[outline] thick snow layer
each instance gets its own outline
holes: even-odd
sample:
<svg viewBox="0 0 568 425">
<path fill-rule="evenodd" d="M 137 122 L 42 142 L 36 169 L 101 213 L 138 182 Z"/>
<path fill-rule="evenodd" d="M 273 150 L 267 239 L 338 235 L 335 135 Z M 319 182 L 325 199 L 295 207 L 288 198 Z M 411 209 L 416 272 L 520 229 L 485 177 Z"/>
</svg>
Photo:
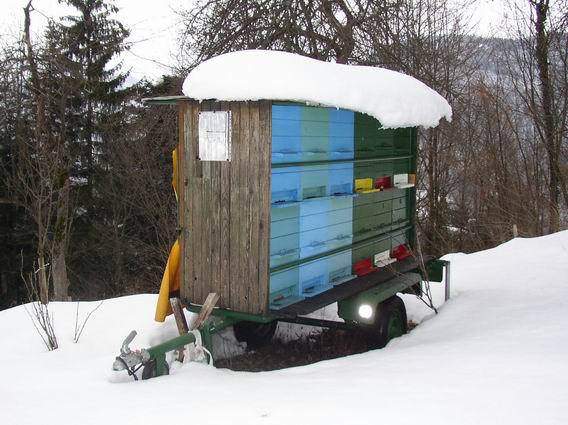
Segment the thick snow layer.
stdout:
<svg viewBox="0 0 568 425">
<path fill-rule="evenodd" d="M 183 85 L 183 92 L 186 96 L 199 100 L 213 99 L 226 101 L 267 100 L 295 101 L 347 109 L 368 114 L 378 119 L 385 128 L 393 128 L 414 126 L 435 127 L 443 117 L 451 121 L 452 111 L 446 100 L 436 92 L 415 78 L 393 71 L 375 67 L 345 65 L 320 61 L 294 54 L 283 52 L 259 50 L 247 50 L 220 55 L 204 62 L 191 71 Z"/>
<path fill-rule="evenodd" d="M 568 231 L 533 239 L 516 239 L 491 250 L 469 255 L 455 254 L 445 257 L 452 261 L 452 299 L 441 307 L 436 317 L 409 295 L 404 298 L 411 319 L 422 323 L 407 335 L 392 341 L 385 349 L 286 370 L 258 373 L 231 372 L 193 363 L 173 366 L 171 375 L 147 381 L 134 382 L 123 373 L 111 372 L 110 367 L 123 339 L 132 328 L 140 333 L 132 345 L 141 348 L 176 335 L 175 323 L 169 317 L 164 325 L 152 322 L 156 295 L 143 295 L 107 300 L 92 316 L 79 343 L 72 342 L 75 313 L 74 303 L 51 303 L 61 348 L 53 353 L 45 350 L 22 306 L 0 312 L 2 378 L 0 382 L 0 424 L 133 424 L 186 422 L 190 423 L 273 424 L 435 424 L 564 425 L 568 423 L 568 326 Z M 443 286 L 434 284 L 436 303 L 442 304 Z M 81 316 L 97 304 L 81 303 Z"/>
</svg>

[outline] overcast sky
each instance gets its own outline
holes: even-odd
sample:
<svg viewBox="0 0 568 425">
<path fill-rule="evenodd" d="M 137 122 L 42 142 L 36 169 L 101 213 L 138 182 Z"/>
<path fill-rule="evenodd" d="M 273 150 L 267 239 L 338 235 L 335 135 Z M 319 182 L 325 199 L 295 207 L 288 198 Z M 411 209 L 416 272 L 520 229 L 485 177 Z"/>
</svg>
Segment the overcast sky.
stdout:
<svg viewBox="0 0 568 425">
<path fill-rule="evenodd" d="M 126 53 L 122 59 L 125 68 L 131 70 L 131 77 L 134 81 L 144 77 L 152 79 L 158 78 L 163 74 L 168 73 L 168 66 L 172 66 L 175 62 L 173 57 L 180 26 L 178 17 L 174 11 L 193 4 L 193 0 L 115 0 L 114 4 L 119 7 L 120 11 L 117 17 L 132 32 L 129 40 L 132 44 L 131 51 Z M 503 0 L 478 0 L 471 12 L 475 23 L 475 32 L 479 34 L 498 34 L 504 12 Z M 0 35 L 3 43 L 8 43 L 17 38 L 23 22 L 23 8 L 29 0 L 0 0 Z M 33 4 L 36 11 L 32 16 L 33 31 L 39 35 L 48 18 L 57 19 L 73 12 L 73 8 L 67 8 L 59 4 L 57 0 L 34 0 Z"/>
<path fill-rule="evenodd" d="M 130 69 L 132 79 L 138 80 L 145 76 L 149 78 L 158 78 L 163 74 L 168 73 L 168 66 L 175 64 L 173 56 L 179 29 L 179 18 L 175 12 L 183 5 L 191 4 L 192 0 L 115 0 L 114 4 L 121 9 L 116 17 L 132 32 L 128 40 L 132 45 L 130 52 L 125 53 L 122 59 L 125 69 Z M 29 0 L 0 0 L 0 35 L 4 43 L 11 42 L 17 37 L 23 22 L 23 9 Z M 57 0 L 34 0 L 33 5 L 36 10 L 32 15 L 32 25 L 34 34 L 40 34 L 47 21 L 47 17 L 54 19 L 74 13 L 74 9 L 59 4 Z"/>
</svg>

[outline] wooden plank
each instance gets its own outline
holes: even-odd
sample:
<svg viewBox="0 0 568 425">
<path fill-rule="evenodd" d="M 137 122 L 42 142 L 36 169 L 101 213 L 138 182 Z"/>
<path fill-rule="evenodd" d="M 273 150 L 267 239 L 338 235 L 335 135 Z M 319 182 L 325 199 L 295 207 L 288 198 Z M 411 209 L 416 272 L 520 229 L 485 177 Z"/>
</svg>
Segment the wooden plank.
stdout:
<svg viewBox="0 0 568 425">
<path fill-rule="evenodd" d="M 191 289 L 192 299 L 200 303 L 202 274 L 202 251 L 201 247 L 202 235 L 203 230 L 201 221 L 202 199 L 201 193 L 202 181 L 202 168 L 201 163 L 198 159 L 198 121 L 199 107 L 197 103 L 193 102 L 191 113 L 191 162 L 193 171 L 191 185 L 191 196 L 190 201 L 193 206 L 192 210 L 192 225 L 191 229 L 192 237 L 191 254 L 193 257 L 193 274 L 191 284 Z"/>
<path fill-rule="evenodd" d="M 230 248 L 231 212 L 231 168 L 234 161 L 228 161 L 220 164 L 220 222 L 219 226 L 220 236 L 220 245 L 219 249 L 220 261 L 220 288 L 219 292 L 220 296 L 220 305 L 224 307 L 230 305 L 230 278 L 231 256 Z M 231 102 L 225 105 L 227 110 L 232 110 Z"/>
<path fill-rule="evenodd" d="M 179 298 L 171 298 L 170 303 L 174 316 L 178 330 L 179 335 L 183 335 L 188 333 L 189 329 L 185 316 L 181 302 Z M 179 362 L 183 362 L 185 355 L 185 351 L 183 346 L 177 349 L 177 359 Z"/>
<path fill-rule="evenodd" d="M 177 298 L 170 298 L 170 302 L 178 330 L 179 334 L 182 335 L 187 333 L 189 329 L 181 303 L 180 299 L 176 297 Z"/>
<path fill-rule="evenodd" d="M 213 310 L 216 304 L 219 299 L 219 295 L 215 293 L 209 293 L 203 304 L 203 305 L 197 318 L 192 324 L 191 329 L 198 329 L 207 319 Z"/>
<path fill-rule="evenodd" d="M 260 214 L 259 219 L 258 269 L 259 309 L 258 313 L 266 313 L 268 310 L 269 296 L 269 278 L 270 274 L 269 267 L 270 231 L 270 218 L 271 208 L 270 201 L 271 179 L 271 166 L 272 129 L 271 106 L 271 102 L 265 101 L 260 103 L 260 116 L 259 122 L 260 132 L 259 155 L 259 202 L 258 206 Z"/>
<path fill-rule="evenodd" d="M 181 102 L 183 105 L 183 123 L 184 127 L 183 144 L 183 157 L 181 154 L 183 174 L 182 190 L 184 194 L 183 205 L 184 211 L 184 222 L 179 224 L 182 228 L 186 241 L 183 245 L 182 264 L 182 273 L 184 276 L 182 286 L 181 295 L 182 299 L 193 299 L 192 284 L 194 273 L 194 257 L 191 248 L 193 245 L 193 222 L 192 218 L 194 206 L 192 202 L 192 188 L 193 176 L 195 172 L 192 162 L 191 131 L 191 118 L 193 106 L 191 102 Z"/>
<path fill-rule="evenodd" d="M 208 223 L 209 239 L 209 275 L 210 282 L 208 291 L 220 294 L 221 290 L 221 266 L 220 249 L 221 245 L 220 218 L 221 205 L 220 201 L 221 197 L 221 179 L 220 177 L 222 161 L 209 161 L 210 169 L 210 183 L 208 186 L 208 197 L 210 210 Z M 221 103 L 215 106 L 223 110 L 224 105 Z"/>
<path fill-rule="evenodd" d="M 229 285 L 230 296 L 226 306 L 236 310 L 240 308 L 238 301 L 240 297 L 239 284 L 240 278 L 239 252 L 240 248 L 239 244 L 240 224 L 239 195 L 238 184 L 239 180 L 241 151 L 240 123 L 241 109 L 241 102 L 234 102 L 232 106 L 232 162 L 230 172 L 230 179 L 231 183 L 230 190 L 230 241 L 229 245 L 230 255 Z"/>
<path fill-rule="evenodd" d="M 180 279 L 181 283 L 180 291 L 183 297 L 187 297 L 192 298 L 191 289 L 194 271 L 192 245 L 192 212 L 193 204 L 191 201 L 191 174 L 193 170 L 191 166 L 192 148 L 191 144 L 192 130 L 192 106 L 190 102 L 185 101 L 180 104 L 179 128 L 180 126 L 179 160 L 179 176 L 178 189 L 180 193 L 179 206 L 180 213 L 179 222 L 181 233 L 180 247 L 181 271 Z"/>
<path fill-rule="evenodd" d="M 211 247 L 213 243 L 211 239 L 212 227 L 211 219 L 212 207 L 212 198 L 211 175 L 212 161 L 200 161 L 202 167 L 203 173 L 201 189 L 201 209 L 200 226 L 202 230 L 201 235 L 201 268 L 202 272 L 201 279 L 199 286 L 200 290 L 199 295 L 200 300 L 204 298 L 207 293 L 211 291 L 212 280 L 211 265 L 212 267 L 211 256 Z M 200 111 L 211 111 L 211 102 L 202 102 L 200 105 Z"/>
<path fill-rule="evenodd" d="M 247 145 L 249 146 L 248 153 L 248 189 L 247 194 L 248 198 L 249 218 L 248 216 L 249 223 L 248 276 L 247 280 L 248 290 L 248 311 L 255 313 L 260 311 L 259 288 L 258 280 L 259 272 L 258 256 L 259 250 L 259 212 L 260 208 L 259 197 L 259 169 L 261 161 L 259 157 L 260 133 L 260 127 L 259 102 L 248 103 L 249 109 L 249 136 Z"/>
<path fill-rule="evenodd" d="M 187 208 L 186 197 L 186 188 L 183 182 L 186 175 L 185 162 L 185 125 L 184 116 L 187 106 L 187 102 L 180 102 L 178 109 L 178 142 L 177 146 L 178 152 L 178 181 L 176 181 L 178 193 L 178 227 L 180 230 L 179 238 L 181 263 L 180 264 L 180 293 L 182 297 L 188 296 L 185 290 L 186 284 L 186 266 L 185 255 L 187 251 L 186 246 L 187 242 L 187 235 L 185 230 L 187 226 L 186 219 L 187 215 L 185 213 Z"/>
<path fill-rule="evenodd" d="M 239 311 L 249 312 L 250 284 L 250 277 L 248 272 L 249 258 L 251 254 L 251 206 L 249 202 L 249 181 L 248 176 L 250 172 L 248 168 L 248 163 L 250 144 L 250 104 L 242 101 L 240 110 L 241 114 L 240 121 L 241 125 L 240 130 L 240 139 L 241 143 L 239 160 L 240 164 L 240 170 L 237 190 L 239 194 L 237 208 L 240 214 L 239 221 L 240 232 L 239 237 L 239 283 L 238 281 L 239 295 L 237 303 Z"/>
</svg>

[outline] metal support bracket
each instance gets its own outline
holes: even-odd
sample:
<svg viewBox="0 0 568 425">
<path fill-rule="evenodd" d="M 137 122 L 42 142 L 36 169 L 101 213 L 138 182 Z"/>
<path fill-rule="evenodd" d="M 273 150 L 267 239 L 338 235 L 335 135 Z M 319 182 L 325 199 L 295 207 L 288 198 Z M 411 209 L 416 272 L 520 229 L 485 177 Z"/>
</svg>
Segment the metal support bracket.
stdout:
<svg viewBox="0 0 568 425">
<path fill-rule="evenodd" d="M 444 264 L 445 272 L 445 301 L 448 301 L 450 298 L 450 294 L 451 284 L 450 286 L 451 278 L 451 263 L 448 261 L 444 261 L 445 265 Z"/>
</svg>

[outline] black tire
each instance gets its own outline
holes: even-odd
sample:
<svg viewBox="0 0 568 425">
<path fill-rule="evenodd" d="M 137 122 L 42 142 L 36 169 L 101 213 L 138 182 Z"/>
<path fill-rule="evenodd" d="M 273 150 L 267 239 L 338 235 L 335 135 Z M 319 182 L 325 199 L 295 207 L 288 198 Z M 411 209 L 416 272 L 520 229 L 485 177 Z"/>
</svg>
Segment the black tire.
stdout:
<svg viewBox="0 0 568 425">
<path fill-rule="evenodd" d="M 144 366 L 142 372 L 142 380 L 145 380 L 153 378 L 157 376 L 157 363 L 156 359 L 150 359 Z M 164 375 L 168 375 L 169 373 L 169 366 L 167 362 L 165 362 L 164 367 Z"/>
<path fill-rule="evenodd" d="M 383 348 L 392 339 L 402 335 L 406 334 L 408 330 L 406 309 L 404 303 L 399 296 L 394 296 L 377 305 L 375 321 L 369 332 L 369 344 L 371 348 Z"/>
<path fill-rule="evenodd" d="M 277 328 L 277 321 L 266 323 L 262 323 L 246 321 L 242 321 L 233 325 L 233 329 L 235 337 L 239 342 L 247 342 L 247 349 L 254 349 L 259 348 L 268 343 L 274 335 Z"/>
</svg>

